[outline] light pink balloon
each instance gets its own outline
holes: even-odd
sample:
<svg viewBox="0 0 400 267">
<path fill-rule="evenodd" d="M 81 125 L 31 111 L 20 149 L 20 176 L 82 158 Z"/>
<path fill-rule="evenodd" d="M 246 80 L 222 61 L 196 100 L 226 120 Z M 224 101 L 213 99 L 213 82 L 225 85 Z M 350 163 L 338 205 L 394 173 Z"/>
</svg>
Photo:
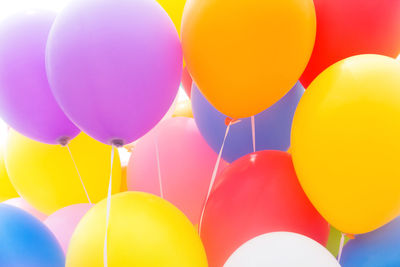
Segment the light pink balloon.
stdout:
<svg viewBox="0 0 400 267">
<path fill-rule="evenodd" d="M 82 204 L 77 204 L 65 207 L 57 211 L 50 215 L 44 222 L 46 225 L 52 232 L 56 237 L 65 253 L 67 252 L 70 240 L 75 229 L 81 219 L 88 211 L 93 205 L 86 203 Z"/>
<path fill-rule="evenodd" d="M 156 144 L 158 143 L 160 169 L 164 198 L 176 206 L 187 215 L 193 224 L 198 224 L 211 179 L 213 170 L 217 159 L 217 154 L 210 148 L 201 135 L 193 118 L 177 117 L 166 120 L 158 126 L 157 130 L 141 138 L 133 150 L 128 166 L 127 177 L 128 189 L 132 190 L 148 192 L 160 196 L 160 190 L 157 163 Z M 219 172 L 228 164 L 222 161 L 219 167 Z"/>
<path fill-rule="evenodd" d="M 19 208 L 27 212 L 35 217 L 41 221 L 44 221 L 47 217 L 48 216 L 42 213 L 37 210 L 26 201 L 22 198 L 20 197 L 18 198 L 13 198 L 5 201 L 2 203 L 6 204 Z"/>
</svg>

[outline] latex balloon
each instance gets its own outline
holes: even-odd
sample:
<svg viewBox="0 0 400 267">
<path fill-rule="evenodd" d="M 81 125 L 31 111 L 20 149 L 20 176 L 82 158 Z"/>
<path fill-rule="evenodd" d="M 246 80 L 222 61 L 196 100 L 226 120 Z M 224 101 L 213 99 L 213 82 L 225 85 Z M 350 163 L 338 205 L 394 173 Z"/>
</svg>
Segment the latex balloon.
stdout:
<svg viewBox="0 0 400 267">
<path fill-rule="evenodd" d="M 173 22 L 179 34 L 180 34 L 181 24 L 182 17 L 184 8 L 186 1 L 187 0 L 157 0 L 157 1 L 164 9 L 166 11 Z"/>
<path fill-rule="evenodd" d="M 76 227 L 84 215 L 88 212 L 92 205 L 87 203 L 77 204 L 66 207 L 59 210 L 50 215 L 44 222 L 45 224 L 56 237 L 65 254 L 68 250 L 69 242 Z"/>
<path fill-rule="evenodd" d="M 121 187 L 120 192 L 123 192 L 128 191 L 127 180 L 127 166 L 122 166 L 121 171 Z"/>
<path fill-rule="evenodd" d="M 217 159 L 217 155 L 207 144 L 202 137 L 193 118 L 178 117 L 167 120 L 160 125 L 157 132 L 140 139 L 134 149 L 128 165 L 128 189 L 131 190 L 148 192 L 156 195 L 160 195 L 160 180 L 164 198 L 169 201 L 177 207 L 190 219 L 193 224 L 198 224 L 213 172 Z M 219 168 L 219 172 L 225 168 L 226 163 L 222 161 Z"/>
<path fill-rule="evenodd" d="M 190 0 L 185 7 L 182 24 L 182 42 L 185 58 L 190 74 L 204 95 L 213 106 L 222 113 L 234 119 L 248 117 L 261 112 L 272 105 L 285 95 L 295 84 L 304 70 L 311 55 L 315 39 L 316 25 L 315 11 L 312 0 L 287 0 L 283 1 L 267 0 Z"/>
<path fill-rule="evenodd" d="M 6 157 L 6 166 L 12 182 L 19 193 L 27 202 L 40 211 L 46 214 L 50 214 L 64 207 L 75 204 L 88 202 L 85 192 L 72 160 L 66 147 L 43 144 L 29 139 L 21 135 L 14 131 L 10 131 L 7 142 Z M 92 202 L 97 202 L 107 196 L 108 187 L 110 175 L 110 164 L 111 147 L 102 144 L 82 133 L 69 144 L 70 149 L 90 198 Z M 114 159 L 112 181 L 113 192 L 119 192 L 120 188 L 121 170 L 121 166 L 118 153 L 115 151 L 116 154 Z"/>
<path fill-rule="evenodd" d="M 265 150 L 276 150 L 287 151 L 290 145 L 290 135 L 293 116 L 298 103 L 305 89 L 298 82 L 283 98 L 266 110 L 260 113 L 255 116 L 255 143 L 256 151 Z M 216 110 L 206 99 L 201 93 L 194 83 L 192 91 L 192 98 L 194 118 L 199 129 L 204 138 L 214 151 L 218 153 L 221 148 L 227 126 L 225 122 L 226 116 Z M 251 118 L 240 119 L 238 123 L 231 125 L 224 147 L 222 156 L 226 161 L 231 162 L 247 154 L 253 152 L 253 144 Z"/>
<path fill-rule="evenodd" d="M 165 12 L 156 1 L 140 0 L 76 0 L 67 5 L 57 17 L 49 35 L 46 51 L 47 73 L 55 98 L 71 120 L 90 136 L 106 144 L 121 146 L 132 142 L 142 136 L 157 124 L 168 110 L 176 96 L 181 79 L 182 67 L 182 52 L 178 35 L 172 22 Z"/>
<path fill-rule="evenodd" d="M 182 76 L 182 80 L 181 82 L 184 89 L 186 93 L 189 98 L 191 97 L 192 79 L 188 70 L 186 66 L 183 70 Z"/>
<path fill-rule="evenodd" d="M 110 219 L 108 229 L 108 266 L 131 266 L 164 267 L 188 266 L 195 267 L 207 267 L 207 261 L 203 246 L 194 228 L 186 217 L 176 208 L 166 201 L 153 195 L 139 192 L 126 192 L 112 196 L 111 203 Z M 76 229 L 70 243 L 66 263 L 66 267 L 103 267 L 103 253 L 106 224 L 106 199 L 91 209 L 83 218 Z"/>
<path fill-rule="evenodd" d="M 0 266 L 20 266 L 41 267 L 45 266 L 60 267 L 64 267 L 64 255 L 61 248 L 54 237 L 44 224 L 29 214 L 22 210 L 5 204 L 0 204 Z"/>
<path fill-rule="evenodd" d="M 19 197 L 18 193 L 16 192 L 14 187 L 11 183 L 5 166 L 4 153 L 4 147 L 0 146 L 0 202 L 2 202 L 8 199 L 16 198 Z"/>
<path fill-rule="evenodd" d="M 400 93 L 399 89 L 400 79 L 400 64 L 392 58 L 375 55 L 359 55 L 336 63 L 323 72 L 310 86 L 301 100 L 295 114 L 292 131 L 292 154 L 297 175 L 306 194 L 317 209 L 332 226 L 345 233 L 356 234 L 365 233 L 378 228 L 396 217 L 400 211 L 400 170 L 398 166 L 398 151 L 400 151 L 400 119 Z"/>
<path fill-rule="evenodd" d="M 323 267 L 340 267 L 339 263 L 336 260 L 323 246 L 311 239 L 302 235 L 288 232 L 276 232 L 272 233 L 261 235 L 248 241 L 239 248 L 233 254 L 224 265 L 224 267 L 263 267 L 267 266 L 284 267 Z"/>
<path fill-rule="evenodd" d="M 44 221 L 47 217 L 47 216 L 36 209 L 22 198 L 20 197 L 16 197 L 18 198 L 13 198 L 5 201 L 2 203 L 16 207 L 22 210 L 23 210 L 36 218 L 41 221 Z"/>
<path fill-rule="evenodd" d="M 76 136 L 80 132 L 65 115 L 56 102 L 50 89 L 45 70 L 45 50 L 48 34 L 55 17 L 55 13 L 42 10 L 31 10 L 14 14 L 3 20 L 0 24 L 0 73 L 0 116 L 6 123 L 23 134 L 38 141 L 51 144 L 65 143 Z"/>
<path fill-rule="evenodd" d="M 341 260 L 342 267 L 354 267 L 358 266 L 367 267 L 385 266 L 390 267 L 400 266 L 400 256 L 397 249 L 400 245 L 400 218 L 396 218 L 396 219 L 384 226 L 372 232 L 365 234 L 356 236 L 356 238 L 349 241 L 343 249 Z"/>
<path fill-rule="evenodd" d="M 183 101 L 177 104 L 173 117 L 184 117 L 193 118 L 193 115 L 191 101 L 189 100 L 185 100 L 187 101 Z"/>
<path fill-rule="evenodd" d="M 291 157 L 288 153 L 279 151 L 260 151 L 245 156 L 234 162 L 218 177 L 219 181 L 209 199 L 206 206 L 201 231 L 201 235 L 207 254 L 210 267 L 220 267 L 236 249 L 245 242 L 261 234 L 278 231 L 290 231 L 305 235 L 325 245 L 329 234 L 329 227 L 327 223 L 318 213 L 306 197 L 297 179 L 292 162 Z"/>
<path fill-rule="evenodd" d="M 300 79 L 304 86 L 308 87 L 311 82 L 324 70 L 336 62 L 351 56 L 362 54 L 380 54 L 396 58 L 400 52 L 400 2 L 397 0 L 371 0 L 367 1 L 359 0 L 314 0 L 317 17 L 317 31 L 315 45 L 311 58 L 305 71 Z"/>
<path fill-rule="evenodd" d="M 339 252 L 341 236 L 342 236 L 342 233 L 333 227 L 331 225 L 328 241 L 326 247 L 331 253 L 333 256 L 337 257 Z M 344 244 L 346 244 L 348 242 L 349 238 L 345 236 L 344 239 Z"/>
</svg>

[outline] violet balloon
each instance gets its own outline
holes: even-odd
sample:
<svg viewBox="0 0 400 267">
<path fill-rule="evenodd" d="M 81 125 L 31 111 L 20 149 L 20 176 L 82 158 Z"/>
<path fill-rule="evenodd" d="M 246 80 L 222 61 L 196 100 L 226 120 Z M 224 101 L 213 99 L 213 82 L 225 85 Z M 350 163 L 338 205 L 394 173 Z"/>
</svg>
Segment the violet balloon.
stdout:
<svg viewBox="0 0 400 267">
<path fill-rule="evenodd" d="M 50 144 L 65 143 L 76 136 L 80 131 L 66 116 L 58 105 L 50 89 L 45 70 L 45 51 L 48 34 L 55 17 L 55 12 L 35 10 L 17 13 L 10 16 L 3 20 L 0 25 L 0 116 L 10 126 L 22 134 L 37 141 Z"/>
<path fill-rule="evenodd" d="M 255 116 L 255 127 L 256 151 L 265 150 L 274 150 L 287 151 L 290 146 L 290 136 L 293 117 L 298 103 L 304 92 L 303 86 L 298 81 L 295 86 L 281 99 L 269 108 Z M 225 121 L 226 116 L 215 109 L 206 99 L 197 87 L 193 82 L 192 89 L 192 106 L 195 121 L 201 133 L 212 149 L 218 153 L 221 147 L 224 137 L 226 129 Z M 231 126 L 225 144 L 222 156 L 226 161 L 231 162 L 253 151 L 251 119 L 246 118 Z"/>
<path fill-rule="evenodd" d="M 182 74 L 182 53 L 179 38 L 174 25 L 166 13 L 155 0 L 78 0 L 71 3 L 59 14 L 49 35 L 46 58 L 48 76 L 54 94 L 58 102 L 70 119 L 85 132 L 94 138 L 106 144 L 122 145 L 133 142 L 154 127 L 168 110 L 177 94 Z"/>
</svg>

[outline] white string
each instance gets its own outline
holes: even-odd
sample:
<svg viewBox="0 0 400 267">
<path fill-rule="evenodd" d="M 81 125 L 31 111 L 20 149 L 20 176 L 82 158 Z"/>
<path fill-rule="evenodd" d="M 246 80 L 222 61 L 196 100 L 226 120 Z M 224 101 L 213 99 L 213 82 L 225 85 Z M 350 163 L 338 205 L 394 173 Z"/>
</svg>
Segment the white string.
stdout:
<svg viewBox="0 0 400 267">
<path fill-rule="evenodd" d="M 109 183 L 107 197 L 107 201 L 106 220 L 105 238 L 104 243 L 104 256 L 103 254 L 104 260 L 104 267 L 106 267 L 108 266 L 107 255 L 107 244 L 108 234 L 109 220 L 111 204 L 111 200 L 112 182 L 112 175 L 114 156 L 114 146 L 112 146 L 111 153 L 111 165 Z"/>
<path fill-rule="evenodd" d="M 66 146 L 70 155 L 71 158 L 76 170 L 79 177 L 81 183 L 84 190 L 89 203 L 92 204 L 91 200 L 90 199 L 89 195 L 83 181 L 79 171 L 76 163 L 74 159 L 68 144 L 66 144 Z"/>
<path fill-rule="evenodd" d="M 339 250 L 337 259 L 339 263 L 340 263 L 342 252 L 344 246 L 345 236 L 342 232 L 341 235 Z"/>
<path fill-rule="evenodd" d="M 159 152 L 158 139 L 158 135 L 155 142 L 156 156 L 157 165 L 158 175 L 159 186 L 160 194 L 161 198 L 164 198 L 162 183 L 161 170 L 160 165 Z"/>
<path fill-rule="evenodd" d="M 253 152 L 256 152 L 256 145 L 255 130 L 255 118 L 253 115 L 251 118 L 252 135 L 253 148 Z"/>
<path fill-rule="evenodd" d="M 206 205 L 212 190 L 218 170 L 222 156 L 223 149 L 225 144 L 226 140 L 232 121 L 230 121 L 226 129 L 226 131 L 224 137 L 223 142 L 220 149 L 215 166 L 213 171 L 212 176 L 207 194 L 204 204 L 201 214 L 199 224 L 199 235 L 201 232 L 202 222 L 205 210 Z"/>
</svg>

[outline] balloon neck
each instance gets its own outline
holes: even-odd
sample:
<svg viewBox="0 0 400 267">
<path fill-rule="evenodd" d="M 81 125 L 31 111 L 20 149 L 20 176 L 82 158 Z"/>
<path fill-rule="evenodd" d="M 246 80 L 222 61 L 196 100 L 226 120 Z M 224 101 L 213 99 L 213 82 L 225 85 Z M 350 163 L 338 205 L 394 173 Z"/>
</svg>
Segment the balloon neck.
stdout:
<svg viewBox="0 0 400 267">
<path fill-rule="evenodd" d="M 240 120 L 238 119 L 233 119 L 229 117 L 226 117 L 225 122 L 225 124 L 226 126 L 235 124 L 236 123 L 240 122 Z"/>
<path fill-rule="evenodd" d="M 121 139 L 112 139 L 110 142 L 111 145 L 116 147 L 119 148 L 123 147 L 124 143 L 125 142 Z"/>
<path fill-rule="evenodd" d="M 65 146 L 69 143 L 70 138 L 65 136 L 63 137 L 61 137 L 57 140 L 60 145 L 64 147 Z"/>
<path fill-rule="evenodd" d="M 350 239 L 355 239 L 355 235 L 353 234 L 345 234 L 346 237 Z"/>
</svg>

